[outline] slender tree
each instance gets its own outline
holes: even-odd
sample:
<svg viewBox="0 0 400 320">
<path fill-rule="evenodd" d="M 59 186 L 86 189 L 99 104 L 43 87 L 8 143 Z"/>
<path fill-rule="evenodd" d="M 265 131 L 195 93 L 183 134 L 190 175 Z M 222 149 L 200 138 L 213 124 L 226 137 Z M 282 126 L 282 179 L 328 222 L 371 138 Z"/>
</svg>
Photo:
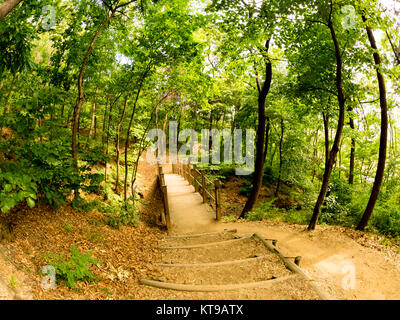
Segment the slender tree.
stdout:
<svg viewBox="0 0 400 320">
<path fill-rule="evenodd" d="M 329 184 L 330 178 L 339 148 L 345 121 L 345 99 L 343 91 L 343 66 L 342 53 L 333 23 L 333 4 L 331 0 L 330 7 L 329 17 L 327 25 L 330 31 L 331 37 L 334 45 L 336 61 L 336 84 L 339 107 L 339 118 L 334 142 L 332 148 L 329 153 L 328 161 L 324 173 L 322 186 L 316 203 L 314 209 L 312 217 L 308 227 L 308 231 L 314 230 L 316 226 L 321 210 L 322 205 L 326 195 Z"/>
<path fill-rule="evenodd" d="M 115 188 L 115 192 L 118 193 L 120 178 L 119 179 L 120 173 L 120 133 L 121 127 L 125 117 L 127 105 L 128 105 L 128 98 L 126 95 L 123 110 L 117 127 L 116 140 L 116 175 Z"/>
<path fill-rule="evenodd" d="M 257 79 L 257 86 L 259 94 L 258 99 L 258 126 L 257 130 L 256 153 L 255 169 L 253 183 L 253 187 L 250 195 L 245 205 L 240 217 L 244 218 L 247 213 L 252 210 L 258 198 L 262 186 L 262 182 L 265 156 L 264 153 L 266 126 L 266 113 L 265 109 L 266 105 L 266 99 L 270 90 L 272 81 L 272 63 L 268 56 L 268 52 L 270 44 L 270 39 L 268 39 L 265 44 L 265 80 L 262 88 L 259 79 Z"/>
<path fill-rule="evenodd" d="M 370 45 L 374 52 L 373 56 L 377 73 L 377 77 L 379 86 L 379 90 L 381 114 L 381 131 L 380 138 L 379 157 L 376 175 L 370 198 L 367 207 L 359 224 L 356 229 L 363 231 L 367 226 L 373 212 L 376 202 L 378 198 L 384 176 L 387 154 L 388 124 L 388 110 L 386 94 L 386 87 L 385 80 L 382 69 L 382 63 L 372 28 L 368 24 L 367 18 L 363 15 L 362 19 L 366 25 L 366 29 Z"/>
</svg>

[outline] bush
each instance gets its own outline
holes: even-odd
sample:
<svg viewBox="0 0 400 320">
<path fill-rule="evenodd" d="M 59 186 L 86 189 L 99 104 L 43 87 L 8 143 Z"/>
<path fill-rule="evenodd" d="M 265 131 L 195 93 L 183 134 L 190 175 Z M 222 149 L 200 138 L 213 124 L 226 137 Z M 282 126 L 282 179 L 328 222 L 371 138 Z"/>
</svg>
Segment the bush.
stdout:
<svg viewBox="0 0 400 320">
<path fill-rule="evenodd" d="M 76 197 L 72 202 L 72 206 L 76 211 L 81 212 L 88 212 L 92 210 L 97 206 L 98 206 L 100 202 L 96 199 L 92 201 L 86 201 L 86 199 L 82 197 Z"/>
<path fill-rule="evenodd" d="M 82 254 L 74 244 L 67 255 L 61 254 L 50 253 L 46 255 L 42 255 L 48 265 L 50 265 L 54 267 L 56 271 L 56 276 L 57 282 L 64 282 L 69 288 L 74 288 L 78 281 L 92 282 L 97 280 L 97 276 L 90 271 L 91 266 L 94 264 L 98 264 L 101 262 L 92 256 L 90 252 Z"/>
<path fill-rule="evenodd" d="M 105 176 L 104 174 L 96 173 L 90 173 L 86 175 L 85 176 L 85 180 L 89 180 L 89 185 L 87 186 L 82 186 L 82 190 L 90 194 L 92 193 L 100 195 L 102 191 L 101 184 L 103 183 Z"/>
<path fill-rule="evenodd" d="M 338 177 L 335 173 L 330 180 L 330 184 L 328 188 L 327 196 L 324 202 L 323 206 L 321 210 L 321 215 L 319 221 L 320 223 L 333 224 L 345 225 L 349 226 L 353 224 L 354 220 L 354 216 L 352 216 L 351 204 L 353 191 L 352 186 L 338 178 Z"/>
<path fill-rule="evenodd" d="M 335 195 L 331 195 L 325 199 L 324 205 L 322 209 L 319 221 L 320 223 L 335 224 L 345 224 L 349 222 L 350 208 L 346 205 L 341 204 L 338 200 L 338 197 Z"/>
<path fill-rule="evenodd" d="M 385 204 L 383 206 L 382 204 L 376 206 L 370 222 L 369 224 L 369 228 L 375 229 L 379 231 L 383 235 L 395 237 L 400 237 L 400 211 L 398 207 L 393 206 Z"/>
<path fill-rule="evenodd" d="M 247 214 L 246 219 L 250 221 L 257 221 L 273 217 L 276 213 L 278 209 L 273 206 L 275 200 L 271 200 L 273 201 L 268 201 L 264 202 L 253 210 Z"/>
<path fill-rule="evenodd" d="M 263 181 L 263 185 L 271 185 L 277 182 L 277 178 L 274 172 L 272 167 L 270 166 L 266 166 L 264 169 Z"/>
<path fill-rule="evenodd" d="M 139 222 L 138 209 L 132 204 L 128 202 L 111 202 L 110 204 L 98 206 L 98 210 L 104 214 L 104 220 L 106 224 L 114 228 L 118 229 L 122 226 L 130 226 L 134 227 L 138 226 Z"/>
<path fill-rule="evenodd" d="M 10 170 L 6 172 L 2 172 L 0 167 L 0 210 L 5 213 L 9 211 L 16 206 L 21 202 L 26 201 L 29 207 L 33 208 L 35 205 L 35 201 L 37 198 L 37 192 L 38 186 L 36 182 L 32 180 L 30 176 L 22 172 L 15 166 L 9 166 Z"/>
<path fill-rule="evenodd" d="M 70 129 L 63 128 L 56 122 L 46 121 L 45 126 L 40 128 L 34 125 L 35 111 L 28 108 L 28 112 L 12 114 L 6 119 L 0 119 L 1 125 L 10 129 L 14 134 L 10 139 L 0 139 L 0 155 L 6 155 L 0 157 L 0 210 L 5 213 L 25 201 L 31 208 L 35 206 L 35 201 L 40 200 L 44 201 L 56 208 L 66 203 L 73 190 L 82 186 L 85 191 L 100 193 L 100 185 L 104 176 L 100 174 L 92 174 L 90 165 L 105 161 L 107 156 L 102 153 L 100 149 L 94 149 L 81 155 L 82 161 L 86 161 L 78 172 L 75 168 L 71 155 L 70 136 Z M 31 110 L 34 114 L 29 114 Z M 85 184 L 85 180 L 90 182 Z"/>
<path fill-rule="evenodd" d="M 246 196 L 246 197 L 250 197 L 251 192 L 253 187 L 251 183 L 247 182 L 245 184 L 240 187 L 240 194 Z"/>
<path fill-rule="evenodd" d="M 264 219 L 273 220 L 283 221 L 285 222 L 303 225 L 307 225 L 312 215 L 306 211 L 296 210 L 292 209 L 288 210 L 276 208 L 274 205 L 275 200 L 270 200 L 272 201 L 267 201 L 262 203 L 252 211 L 248 213 L 246 219 L 250 221 L 259 221 Z"/>
<path fill-rule="evenodd" d="M 234 167 L 228 166 L 222 166 L 219 172 L 219 175 L 225 179 L 225 180 L 230 178 L 231 177 L 236 175 L 236 169 Z"/>
</svg>

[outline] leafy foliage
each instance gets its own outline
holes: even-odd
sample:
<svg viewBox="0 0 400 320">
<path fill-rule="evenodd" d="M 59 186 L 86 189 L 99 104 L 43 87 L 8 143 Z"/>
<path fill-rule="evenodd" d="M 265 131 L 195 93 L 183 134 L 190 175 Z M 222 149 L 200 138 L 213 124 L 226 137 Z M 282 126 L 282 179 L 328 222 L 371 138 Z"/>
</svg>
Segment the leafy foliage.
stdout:
<svg viewBox="0 0 400 320">
<path fill-rule="evenodd" d="M 93 257 L 90 252 L 86 253 L 81 253 L 79 249 L 74 245 L 70 249 L 69 253 L 65 255 L 61 253 L 61 254 L 50 253 L 41 256 L 46 260 L 46 264 L 53 266 L 56 271 L 57 282 L 64 282 L 69 288 L 74 288 L 77 282 L 82 281 L 87 282 L 91 282 L 96 281 L 97 277 L 90 269 L 93 264 L 99 264 L 101 261 Z"/>
<path fill-rule="evenodd" d="M 98 210 L 104 214 L 104 219 L 106 224 L 114 228 L 118 229 L 122 226 L 129 226 L 136 227 L 139 223 L 138 211 L 136 207 L 132 203 L 128 202 L 124 202 L 111 202 L 110 204 L 102 205 L 98 205 Z"/>
</svg>

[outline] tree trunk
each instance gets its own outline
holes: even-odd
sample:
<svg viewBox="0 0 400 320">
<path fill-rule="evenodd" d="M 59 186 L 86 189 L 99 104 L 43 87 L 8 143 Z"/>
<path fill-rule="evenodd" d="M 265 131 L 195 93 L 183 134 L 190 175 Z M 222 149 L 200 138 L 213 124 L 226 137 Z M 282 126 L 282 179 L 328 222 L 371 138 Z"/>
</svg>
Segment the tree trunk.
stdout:
<svg viewBox="0 0 400 320">
<path fill-rule="evenodd" d="M 335 53 L 337 65 L 336 76 L 336 83 L 338 96 L 339 108 L 339 117 L 337 129 L 335 139 L 331 150 L 329 154 L 328 162 L 326 166 L 320 193 L 318 197 L 308 229 L 310 231 L 315 229 L 321 210 L 322 204 L 325 199 L 327 191 L 329 184 L 330 178 L 339 148 L 345 121 L 345 98 L 343 92 L 342 84 L 343 76 L 343 64 L 341 52 L 340 48 L 334 28 L 332 20 L 333 6 L 331 1 L 331 10 L 330 12 L 328 26 L 330 30 L 335 49 Z"/>
<path fill-rule="evenodd" d="M 281 181 L 282 169 L 283 162 L 282 159 L 282 149 L 284 134 L 284 121 L 282 117 L 281 122 L 281 132 L 279 148 L 279 170 L 277 186 L 275 193 L 275 197 L 277 197 L 279 193 Z"/>
<path fill-rule="evenodd" d="M 379 154 L 379 158 L 375 180 L 369 201 L 366 209 L 357 229 L 363 231 L 367 225 L 374 209 L 381 187 L 384 175 L 387 153 L 388 124 L 388 111 L 385 80 L 380 68 L 381 68 L 381 58 L 378 51 L 374 35 L 372 29 L 367 26 L 366 29 L 371 47 L 374 51 L 373 56 L 377 71 L 377 77 L 379 85 L 381 116 L 381 130 Z M 367 23 L 367 19 L 363 16 L 363 21 Z"/>
<path fill-rule="evenodd" d="M 194 123 L 194 131 L 197 131 L 197 127 L 198 113 L 198 106 L 196 102 L 193 109 L 193 111 L 194 117 L 193 115 Z"/>
<path fill-rule="evenodd" d="M 6 0 L 0 4 L 0 21 L 8 15 L 22 0 Z"/>
<path fill-rule="evenodd" d="M 110 132 L 112 120 L 112 114 L 113 108 L 116 102 L 115 100 L 115 103 L 111 103 L 108 115 L 109 116 L 108 119 L 107 131 L 106 140 L 106 148 L 105 152 L 107 156 L 109 153 L 109 148 Z M 107 182 L 107 173 L 108 169 L 107 167 L 107 163 L 106 161 L 105 168 L 105 177 L 104 181 Z"/>
<path fill-rule="evenodd" d="M 165 120 L 164 119 L 163 129 L 162 129 L 164 134 L 167 136 L 166 134 L 168 119 L 168 111 L 166 111 Z M 162 149 L 165 150 L 166 150 L 166 147 L 168 146 L 164 145 Z"/>
<path fill-rule="evenodd" d="M 330 146 L 329 127 L 329 116 L 324 113 L 326 112 L 323 112 L 324 131 L 325 137 L 325 168 L 328 164 L 329 160 Z"/>
<path fill-rule="evenodd" d="M 125 169 L 124 190 L 124 197 L 125 203 L 128 199 L 128 153 L 130 142 L 130 134 L 137 105 L 144 82 L 147 76 L 151 69 L 151 64 L 150 62 L 140 81 L 138 89 L 131 116 L 127 131 L 125 145 Z"/>
<path fill-rule="evenodd" d="M 93 138 L 94 132 L 95 123 L 96 117 L 96 99 L 98 92 L 98 88 L 96 88 L 96 92 L 93 105 L 92 106 L 92 113 L 90 129 L 89 134 L 89 140 Z"/>
<path fill-rule="evenodd" d="M 106 135 L 105 133 L 106 129 L 106 125 L 107 121 L 106 122 L 107 116 L 107 108 L 109 103 L 111 103 L 110 100 L 111 100 L 109 96 L 107 96 L 107 100 L 105 105 L 104 108 L 103 120 L 102 129 L 102 133 L 101 137 L 102 143 L 102 150 L 104 153 L 105 147 L 105 139 Z"/>
<path fill-rule="evenodd" d="M 145 142 L 147 134 L 150 128 L 150 126 L 153 120 L 153 114 L 152 114 L 147 125 L 143 134 L 140 141 L 138 153 L 134 166 L 132 173 L 131 190 L 132 196 L 135 192 L 135 184 L 137 179 L 137 175 L 139 166 L 139 162 L 142 155 L 146 147 L 146 143 Z"/>
<path fill-rule="evenodd" d="M 316 167 L 318 160 L 318 145 L 317 147 L 318 141 L 319 129 L 317 129 L 314 140 L 313 147 L 314 150 L 313 155 L 313 170 L 312 179 L 312 183 L 314 183 L 314 181 L 316 174 Z"/>
<path fill-rule="evenodd" d="M 386 34 L 387 38 L 389 41 L 393 52 L 395 57 L 395 61 L 397 65 L 400 65 L 400 60 L 399 47 L 396 48 L 390 36 L 388 31 L 386 29 Z"/>
<path fill-rule="evenodd" d="M 72 154 L 74 166 L 78 172 L 78 153 L 77 146 L 78 126 L 80 115 L 81 110 L 84 100 L 85 96 L 83 86 L 83 80 L 84 74 L 91 52 L 93 51 L 94 45 L 99 36 L 106 24 L 110 21 L 114 14 L 113 11 L 101 24 L 96 31 L 91 41 L 86 53 L 85 57 L 81 66 L 78 78 L 78 97 L 76 105 L 74 109 L 73 123 L 72 134 Z M 75 190 L 75 196 L 78 196 L 78 190 Z"/>
<path fill-rule="evenodd" d="M 267 121 L 266 131 L 265 140 L 264 157 L 264 163 L 266 162 L 266 158 L 268 153 L 269 147 L 270 126 L 271 127 L 270 119 L 267 115 L 266 119 Z"/>
<path fill-rule="evenodd" d="M 354 180 L 355 160 L 355 154 L 356 142 L 354 136 L 352 136 L 351 141 L 350 161 L 349 176 L 349 184 L 352 185 L 354 184 Z M 354 120 L 353 116 L 350 116 L 350 120 L 349 124 L 351 129 L 352 135 L 353 135 L 355 131 L 355 127 Z M 348 110 L 350 113 L 354 110 L 350 107 L 349 106 Z"/>
<path fill-rule="evenodd" d="M 128 102 L 128 97 L 126 97 L 125 100 L 123 111 L 119 122 L 118 124 L 116 136 L 116 175 L 115 192 L 118 193 L 119 184 L 120 166 L 119 161 L 120 163 L 120 131 L 126 112 L 126 110 Z"/>
<path fill-rule="evenodd" d="M 266 118 L 265 111 L 266 99 L 268 95 L 271 85 L 272 81 L 272 63 L 266 56 L 265 59 L 266 59 L 265 80 L 262 89 L 257 77 L 257 86 L 259 91 L 258 104 L 258 126 L 257 133 L 256 152 L 257 152 L 256 156 L 254 178 L 252 191 L 248 200 L 239 218 L 244 218 L 247 213 L 252 210 L 258 198 L 262 185 L 263 172 L 264 164 L 264 149 L 266 126 Z M 268 53 L 270 41 L 271 40 L 267 40 L 265 45 L 266 49 L 266 53 Z"/>
</svg>

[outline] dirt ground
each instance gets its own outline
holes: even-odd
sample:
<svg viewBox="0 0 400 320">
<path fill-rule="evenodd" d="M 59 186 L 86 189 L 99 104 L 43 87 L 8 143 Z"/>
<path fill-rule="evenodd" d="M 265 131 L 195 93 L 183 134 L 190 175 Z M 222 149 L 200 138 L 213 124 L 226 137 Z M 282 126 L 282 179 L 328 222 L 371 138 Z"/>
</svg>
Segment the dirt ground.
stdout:
<svg viewBox="0 0 400 320">
<path fill-rule="evenodd" d="M 226 223 L 220 229 L 235 228 L 241 233 L 257 232 L 268 238 L 277 239 L 279 249 L 288 256 L 302 256 L 301 266 L 314 280 L 318 281 L 319 286 L 336 299 L 354 299 L 359 300 L 380 299 L 400 299 L 400 259 L 399 248 L 386 246 L 381 243 L 382 238 L 375 235 L 369 235 L 340 227 L 318 227 L 316 231 L 310 233 L 306 231 L 304 226 L 292 225 L 286 223 L 262 221 L 263 222 L 248 222 Z"/>
<path fill-rule="evenodd" d="M 160 196 L 156 191 L 156 168 L 142 161 L 140 165 L 139 189 L 145 196 L 146 205 L 141 208 L 141 224 L 137 228 L 126 227 L 116 230 L 104 225 L 97 225 L 92 222 L 101 220 L 102 214 L 95 212 L 83 213 L 75 212 L 69 205 L 54 211 L 44 205 L 33 210 L 22 208 L 13 216 L 13 241 L 4 241 L 0 246 L 0 299 L 11 299 L 9 288 L 14 298 L 31 299 L 172 299 L 181 297 L 187 299 L 208 299 L 207 295 L 190 293 L 180 296 L 171 291 L 156 290 L 140 285 L 138 281 L 142 278 L 151 278 L 160 271 L 154 262 L 159 262 L 161 252 L 158 248 L 166 234 L 156 223 L 156 218 L 162 209 Z M 307 233 L 304 226 L 292 225 L 286 223 L 265 221 L 255 222 L 240 221 L 225 223 L 212 223 L 204 230 L 203 226 L 201 232 L 221 231 L 225 229 L 237 229 L 239 234 L 251 234 L 257 232 L 268 238 L 277 239 L 280 250 L 290 257 L 303 256 L 301 266 L 328 294 L 337 299 L 400 299 L 400 263 L 399 248 L 386 246 L 382 242 L 382 237 L 357 232 L 339 227 L 318 227 L 314 233 Z M 91 251 L 102 263 L 92 270 L 102 277 L 100 281 L 91 284 L 79 282 L 74 290 L 61 285 L 55 290 L 43 290 L 41 285 L 42 277 L 40 272 L 42 267 L 40 256 L 50 252 L 68 252 L 73 243 L 83 252 Z M 254 298 L 264 299 L 262 289 L 258 294 L 245 292 L 235 298 Z M 63 227 L 67 222 L 73 228 L 71 233 Z M 232 260 L 232 253 L 225 249 L 227 260 Z M 190 277 L 188 269 L 183 278 L 189 281 Z M 232 294 L 227 293 L 226 298 L 233 298 Z M 248 266 L 243 269 L 249 273 Z M 259 279 L 256 273 L 254 279 Z"/>
<path fill-rule="evenodd" d="M 144 200 L 147 205 L 142 205 L 140 217 L 141 221 L 139 227 L 123 227 L 119 230 L 111 228 L 102 223 L 103 215 L 95 211 L 82 213 L 74 211 L 71 206 L 64 206 L 56 211 L 47 206 L 40 206 L 32 210 L 28 208 L 21 208 L 10 217 L 13 228 L 13 241 L 3 241 L 0 247 L 0 277 L 13 295 L 20 294 L 15 298 L 28 299 L 125 299 L 137 299 L 138 278 L 147 277 L 153 268 L 152 262 L 157 251 L 158 239 L 167 233 L 157 225 L 157 217 L 162 209 L 161 197 L 156 190 L 156 178 L 157 168 L 141 161 L 139 174 L 140 178 L 139 189 L 145 196 Z M 77 283 L 76 288 L 70 289 L 63 285 L 58 285 L 56 290 L 43 290 L 41 283 L 43 278 L 41 270 L 45 263 L 41 257 L 42 254 L 55 253 L 68 253 L 74 243 L 81 252 L 91 252 L 93 256 L 100 260 L 101 264 L 93 267 L 92 271 L 101 277 L 100 281 L 93 283 Z M 3 299 L 13 299 L 12 295 L 6 293 L 0 282 L 0 296 L 3 291 Z M 66 223 L 70 226 L 72 231 L 65 230 Z"/>
</svg>

